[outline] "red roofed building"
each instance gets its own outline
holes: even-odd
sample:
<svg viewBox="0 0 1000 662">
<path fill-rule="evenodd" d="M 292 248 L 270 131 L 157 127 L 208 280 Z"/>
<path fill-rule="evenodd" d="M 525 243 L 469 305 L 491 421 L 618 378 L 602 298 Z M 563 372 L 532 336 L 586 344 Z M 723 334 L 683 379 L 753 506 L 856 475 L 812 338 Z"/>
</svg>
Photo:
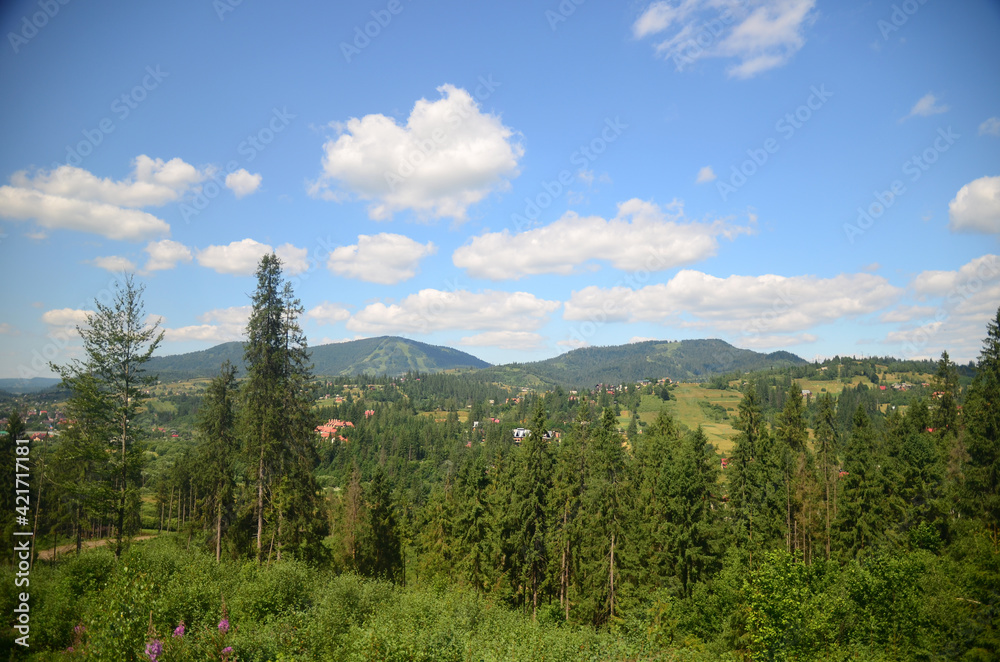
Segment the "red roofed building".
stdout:
<svg viewBox="0 0 1000 662">
<path fill-rule="evenodd" d="M 340 429 L 348 427 L 354 428 L 353 422 L 349 421 L 342 421 L 338 419 L 329 419 L 327 423 L 316 427 L 316 432 L 319 433 L 322 438 L 332 438 Z M 340 435 L 336 435 L 343 441 L 347 441 L 344 437 Z"/>
</svg>

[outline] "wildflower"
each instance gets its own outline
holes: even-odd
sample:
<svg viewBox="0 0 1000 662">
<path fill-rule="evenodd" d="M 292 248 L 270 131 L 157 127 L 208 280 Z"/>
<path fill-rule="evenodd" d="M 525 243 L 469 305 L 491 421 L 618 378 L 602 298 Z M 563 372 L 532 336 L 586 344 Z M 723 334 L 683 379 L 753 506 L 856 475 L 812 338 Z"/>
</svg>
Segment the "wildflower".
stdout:
<svg viewBox="0 0 1000 662">
<path fill-rule="evenodd" d="M 227 618 L 224 618 L 219 622 L 218 627 L 219 631 L 223 633 L 227 633 L 229 629 L 229 622 Z"/>
<path fill-rule="evenodd" d="M 174 631 L 173 633 L 173 637 L 178 638 L 182 638 L 185 632 L 185 628 L 183 620 L 182 620 Z"/>
<path fill-rule="evenodd" d="M 163 649 L 162 644 L 159 640 L 155 639 L 146 645 L 146 654 L 151 662 L 157 662 L 157 658 L 161 655 Z"/>
<path fill-rule="evenodd" d="M 82 634 L 85 630 L 86 628 L 81 624 L 79 624 L 74 627 L 74 633 L 78 635 Z"/>
<path fill-rule="evenodd" d="M 231 646 L 226 646 L 222 651 L 222 653 L 227 654 L 231 653 L 233 649 Z"/>
</svg>

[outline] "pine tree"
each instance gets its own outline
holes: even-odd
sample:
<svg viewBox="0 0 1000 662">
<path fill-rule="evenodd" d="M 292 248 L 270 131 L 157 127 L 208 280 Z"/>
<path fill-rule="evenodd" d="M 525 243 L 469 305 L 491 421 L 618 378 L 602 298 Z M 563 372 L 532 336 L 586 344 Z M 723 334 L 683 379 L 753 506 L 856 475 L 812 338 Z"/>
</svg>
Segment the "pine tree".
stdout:
<svg viewBox="0 0 1000 662">
<path fill-rule="evenodd" d="M 584 521 L 584 534 L 582 554 L 583 586 L 583 605 L 592 623 L 598 625 L 614 621 L 618 616 L 618 598 L 622 559 L 623 533 L 626 521 L 626 508 L 629 496 L 627 492 L 626 459 L 613 410 L 608 406 L 603 412 L 600 426 L 594 435 L 592 447 L 587 460 L 587 473 L 583 495 Z"/>
<path fill-rule="evenodd" d="M 227 360 L 221 367 L 219 374 L 208 385 L 199 413 L 198 429 L 201 435 L 197 454 L 204 471 L 202 475 L 207 517 L 211 518 L 214 530 L 216 562 L 220 561 L 222 544 L 223 524 L 232 518 L 236 480 L 235 471 L 236 427 L 236 411 L 238 392 L 235 367 Z"/>
<path fill-rule="evenodd" d="M 824 547 L 827 561 L 831 558 L 832 525 L 836 517 L 837 467 L 836 441 L 835 436 L 836 417 L 832 396 L 828 393 L 824 393 L 818 400 L 819 411 L 815 426 L 815 447 L 818 460 L 818 467 L 822 484 L 823 497 Z"/>
<path fill-rule="evenodd" d="M 884 543 L 887 522 L 886 477 L 883 465 L 886 459 L 878 435 L 863 407 L 859 406 L 856 411 L 851 434 L 845 451 L 842 499 L 839 505 L 837 526 L 842 553 L 849 558 L 854 558 Z"/>
<path fill-rule="evenodd" d="M 522 443 L 517 463 L 519 468 L 515 477 L 513 507 L 518 527 L 516 533 L 516 562 L 515 569 L 525 600 L 530 599 L 533 618 L 537 618 L 538 597 L 546 582 L 548 525 L 547 519 L 548 499 L 552 484 L 552 459 L 549 443 L 543 438 L 547 432 L 547 420 L 543 405 L 539 399 L 534 413 L 529 435 Z"/>
<path fill-rule="evenodd" d="M 95 300 L 96 313 L 88 315 L 86 327 L 76 327 L 83 341 L 86 359 L 76 360 L 65 366 L 52 366 L 62 377 L 63 385 L 73 391 L 68 408 L 86 416 L 88 431 L 97 434 L 81 442 L 81 453 L 93 458 L 91 443 L 111 443 L 106 447 L 109 472 L 98 471 L 107 488 L 114 490 L 113 519 L 116 533 L 115 554 L 120 557 L 126 535 L 139 527 L 139 489 L 144 458 L 142 450 L 143 429 L 134 422 L 156 377 L 146 373 L 144 367 L 164 337 L 158 323 L 147 325 L 142 297 L 144 290 L 129 274 L 122 284 L 117 284 L 109 306 Z"/>
<path fill-rule="evenodd" d="M 359 559 L 360 570 L 365 575 L 395 582 L 403 582 L 403 566 L 402 543 L 394 505 L 391 498 L 391 492 L 382 466 L 376 466 L 372 479 L 365 490 L 365 498 L 368 521 L 363 538 L 359 543 L 360 550 Z"/>
<path fill-rule="evenodd" d="M 563 609 L 565 620 L 569 621 L 571 604 L 570 590 L 575 578 L 574 571 L 577 565 L 582 527 L 580 518 L 582 493 L 586 469 L 586 451 L 589 441 L 589 407 L 582 402 L 578 409 L 574 429 L 569 432 L 559 446 L 555 459 L 553 475 L 553 485 L 549 501 L 550 511 L 550 557 L 552 568 L 550 575 L 558 577 L 560 605 Z"/>
<path fill-rule="evenodd" d="M 633 584 L 643 590 L 666 587 L 674 575 L 676 554 L 672 516 L 670 500 L 674 487 L 671 483 L 677 476 L 673 466 L 680 444 L 680 439 L 673 419 L 664 407 L 643 437 L 633 448 L 632 483 L 629 523 L 631 550 L 629 555 Z"/>
<path fill-rule="evenodd" d="M 669 466 L 671 478 L 668 482 L 669 514 L 671 534 L 671 549 L 674 555 L 673 566 L 680 583 L 681 595 L 686 598 L 691 596 L 694 585 L 705 580 L 718 565 L 720 556 L 716 493 L 718 477 L 714 450 L 700 426 L 694 432 L 685 436 L 675 454 L 675 460 Z"/>
<path fill-rule="evenodd" d="M 991 528 L 995 540 L 1000 538 L 1000 463 L 1000 308 L 987 325 L 987 335 L 978 359 L 976 376 L 970 386 L 963 413 L 967 430 L 967 444 L 968 461 L 964 470 L 965 480 L 963 494 L 964 509 L 970 514 L 978 517 Z"/>
</svg>

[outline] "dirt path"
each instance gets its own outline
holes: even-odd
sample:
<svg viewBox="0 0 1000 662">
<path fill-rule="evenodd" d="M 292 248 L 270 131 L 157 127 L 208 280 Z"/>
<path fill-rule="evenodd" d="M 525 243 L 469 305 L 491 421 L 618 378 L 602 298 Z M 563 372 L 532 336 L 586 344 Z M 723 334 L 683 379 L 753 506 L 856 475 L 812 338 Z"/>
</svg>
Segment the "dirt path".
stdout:
<svg viewBox="0 0 1000 662">
<path fill-rule="evenodd" d="M 81 547 L 88 549 L 103 546 L 109 542 L 113 542 L 115 539 L 101 539 L 97 540 L 84 540 Z M 60 546 L 55 549 L 55 552 L 59 557 L 69 552 L 74 552 L 76 548 L 76 544 L 69 544 Z M 54 550 L 50 547 L 48 548 L 39 550 L 37 558 L 40 560 L 48 560 L 52 558 Z M 145 535 L 132 538 L 133 541 L 137 541 L 149 539 L 156 536 L 151 535 Z"/>
</svg>

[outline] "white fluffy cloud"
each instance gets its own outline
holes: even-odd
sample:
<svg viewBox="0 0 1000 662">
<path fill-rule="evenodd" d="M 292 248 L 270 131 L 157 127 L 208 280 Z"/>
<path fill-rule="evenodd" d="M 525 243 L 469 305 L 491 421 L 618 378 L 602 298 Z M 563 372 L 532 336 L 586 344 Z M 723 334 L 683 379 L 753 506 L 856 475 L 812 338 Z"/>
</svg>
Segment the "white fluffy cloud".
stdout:
<svg viewBox="0 0 1000 662">
<path fill-rule="evenodd" d="M 319 325 L 332 324 L 350 319 L 350 312 L 344 307 L 337 303 L 323 302 L 306 312 L 306 317 L 315 320 Z"/>
<path fill-rule="evenodd" d="M 251 310 L 251 306 L 239 306 L 227 308 L 211 310 L 199 316 L 199 320 L 202 324 L 164 330 L 166 341 L 203 341 L 224 342 L 242 339 Z"/>
<path fill-rule="evenodd" d="M 108 204 L 53 196 L 36 191 L 2 185 L 0 189 L 0 217 L 15 220 L 34 220 L 44 228 L 73 230 L 101 235 L 113 240 L 141 240 L 152 236 L 169 234 L 170 228 L 166 222 L 148 213 L 139 210 L 123 208 Z"/>
<path fill-rule="evenodd" d="M 1000 233 L 1000 176 L 986 177 L 975 180 L 961 188 L 949 205 L 950 227 L 951 231 L 966 232 Z"/>
<path fill-rule="evenodd" d="M 43 322 L 51 327 L 62 328 L 73 328 L 77 326 L 86 326 L 89 316 L 94 314 L 94 311 L 65 308 L 46 311 L 41 318 Z"/>
<path fill-rule="evenodd" d="M 710 166 L 703 166 L 699 171 L 696 179 L 696 183 L 707 183 L 715 180 L 717 177 L 712 167 Z"/>
<path fill-rule="evenodd" d="M 16 220 L 34 220 L 44 228 L 67 229 L 93 233 L 117 240 L 140 240 L 153 236 L 169 234 L 170 228 L 166 222 L 140 209 L 149 206 L 160 206 L 177 200 L 207 177 L 207 173 L 177 158 L 166 161 L 141 155 L 135 159 L 132 174 L 124 180 L 102 179 L 83 169 L 65 164 L 51 171 L 39 170 L 32 175 L 20 170 L 11 177 L 11 185 L 0 187 L 0 217 Z"/>
<path fill-rule="evenodd" d="M 518 175 L 518 162 L 525 152 L 514 131 L 504 125 L 498 116 L 483 112 L 468 91 L 449 85 L 437 88 L 443 97 L 435 101 L 417 100 L 404 126 L 383 114 L 373 114 L 336 124 L 339 136 L 324 144 L 323 170 L 317 181 L 310 186 L 310 193 L 328 199 L 341 199 L 348 193 L 370 202 L 368 210 L 370 218 L 384 220 L 403 210 L 410 210 L 422 217 L 464 220 L 468 208 L 494 191 L 508 188 L 510 179 Z"/>
<path fill-rule="evenodd" d="M 489 331 L 461 338 L 459 344 L 465 346 L 475 346 L 496 347 L 501 349 L 518 350 L 535 350 L 544 346 L 544 339 L 540 334 L 526 331 Z"/>
<path fill-rule="evenodd" d="M 190 263 L 192 259 L 192 254 L 189 248 L 179 242 L 171 240 L 162 240 L 150 243 L 144 249 L 149 256 L 143 271 L 148 272 L 173 269 L 178 263 Z"/>
<path fill-rule="evenodd" d="M 672 62 L 679 71 L 705 57 L 735 58 L 739 62 L 728 69 L 729 76 L 748 78 L 786 63 L 805 44 L 804 29 L 814 18 L 815 0 L 683 0 L 674 5 L 664 0 L 657 0 L 649 4 L 633 24 L 633 35 L 638 39 L 662 34 L 655 45 L 657 54 Z"/>
<path fill-rule="evenodd" d="M 666 283 L 647 286 L 637 290 L 626 287 L 601 288 L 593 286 L 574 292 L 565 306 L 564 317 L 569 320 L 598 321 L 658 322 L 683 327 L 714 330 L 739 339 L 738 344 L 764 346 L 758 339 L 770 336 L 768 346 L 779 346 L 774 337 L 808 330 L 818 325 L 874 313 L 895 302 L 903 292 L 880 276 L 869 274 L 846 274 L 824 279 L 811 276 L 783 276 L 775 275 L 715 277 L 698 271 L 683 270 Z"/>
<path fill-rule="evenodd" d="M 232 190 L 237 198 L 242 198 L 256 191 L 261 183 L 263 177 L 259 174 L 251 174 L 245 169 L 240 169 L 227 175 L 225 179 L 225 185 Z"/>
<path fill-rule="evenodd" d="M 520 278 L 525 276 L 544 273 L 571 274 L 589 260 L 605 260 L 618 269 L 633 271 L 660 271 L 699 261 L 716 254 L 719 236 L 731 239 L 740 234 L 750 232 L 749 228 L 730 224 L 724 221 L 692 222 L 685 219 L 682 205 L 676 202 L 663 209 L 653 203 L 634 199 L 620 204 L 616 217 L 608 220 L 598 217 L 580 217 L 571 211 L 550 225 L 515 234 L 507 230 L 477 236 L 453 253 L 454 266 L 466 269 L 471 276 L 495 280 Z"/>
<path fill-rule="evenodd" d="M 220 273 L 236 275 L 250 275 L 254 273 L 263 255 L 273 252 L 281 259 L 285 273 L 290 276 L 308 271 L 307 249 L 299 248 L 287 243 L 275 248 L 248 238 L 240 241 L 234 241 L 227 245 L 211 245 L 197 252 L 197 260 L 202 266 L 210 268 Z"/>
<path fill-rule="evenodd" d="M 437 249 L 433 242 L 422 244 L 403 235 L 386 233 L 381 233 L 376 235 L 359 235 L 357 244 L 338 247 L 331 251 L 327 265 L 330 271 L 337 275 L 382 284 L 395 284 L 413 277 L 417 271 L 420 260 L 435 253 Z"/>
<path fill-rule="evenodd" d="M 527 292 L 484 291 L 477 293 L 462 290 L 451 292 L 432 289 L 425 289 L 408 296 L 400 302 L 387 305 L 381 302 L 370 304 L 355 314 L 346 324 L 348 330 L 370 334 L 393 333 L 427 333 L 435 331 L 461 329 L 491 331 L 535 331 L 547 321 L 547 316 L 560 306 L 560 302 L 541 299 Z"/>
<path fill-rule="evenodd" d="M 90 264 L 114 273 L 121 272 L 134 272 L 137 266 L 130 260 L 124 257 L 118 256 L 106 256 L 95 258 L 89 261 Z"/>
<path fill-rule="evenodd" d="M 902 324 L 895 330 L 888 333 L 885 341 L 894 355 L 910 358 L 935 358 L 944 350 L 948 350 L 954 360 L 971 360 L 978 356 L 986 330 L 986 323 L 995 316 L 1000 298 L 1000 256 L 989 254 L 972 260 L 953 271 L 924 271 L 913 278 L 909 287 L 927 305 L 915 306 L 902 306 L 896 311 L 887 312 L 884 321 L 898 321 Z"/>
<path fill-rule="evenodd" d="M 978 131 L 978 135 L 988 135 L 996 137 L 1000 137 L 1000 117 L 991 117 L 980 124 Z"/>
<path fill-rule="evenodd" d="M 929 92 L 918 100 L 911 109 L 909 113 L 904 119 L 917 116 L 925 117 L 946 112 L 950 109 L 948 106 L 943 104 L 939 104 L 935 95 Z"/>
</svg>

